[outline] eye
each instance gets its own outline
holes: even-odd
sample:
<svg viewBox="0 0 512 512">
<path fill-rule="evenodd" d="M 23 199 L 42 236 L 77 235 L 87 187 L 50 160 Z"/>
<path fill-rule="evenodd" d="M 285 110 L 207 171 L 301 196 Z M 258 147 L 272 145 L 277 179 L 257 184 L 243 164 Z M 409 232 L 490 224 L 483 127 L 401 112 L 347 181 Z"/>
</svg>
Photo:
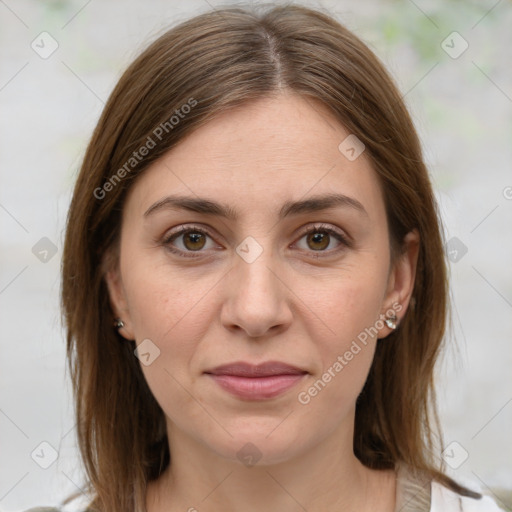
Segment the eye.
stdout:
<svg viewBox="0 0 512 512">
<path fill-rule="evenodd" d="M 300 239 L 301 240 L 305 239 L 306 247 L 301 248 L 310 252 L 325 253 L 332 254 L 350 245 L 345 236 L 339 231 L 331 227 L 324 225 L 317 225 L 307 228 Z M 332 245 L 333 239 L 338 242 L 335 248 L 330 250 L 325 250 Z M 314 256 L 321 256 L 319 254 Z"/>
<path fill-rule="evenodd" d="M 197 226 L 181 226 L 169 234 L 164 238 L 163 243 L 168 250 L 177 255 L 190 258 L 200 257 L 204 255 L 203 253 L 217 246 L 213 242 L 212 238 L 207 230 Z M 315 257 L 328 256 L 338 252 L 346 247 L 350 247 L 350 243 L 343 233 L 327 225 L 322 224 L 311 226 L 305 230 L 299 240 L 299 242 L 305 239 L 306 247 L 298 247 L 302 250 L 309 252 L 313 252 Z M 333 243 L 333 241 L 337 242 L 337 247 L 327 250 Z M 210 240 L 210 246 L 207 245 Z"/>
<path fill-rule="evenodd" d="M 197 226 L 190 227 L 180 226 L 178 229 L 166 236 L 162 243 L 172 252 L 187 257 L 197 257 L 201 254 L 193 254 L 194 252 L 198 253 L 202 252 L 202 249 L 210 249 L 213 247 L 208 247 L 207 244 L 208 239 L 212 240 L 207 231 Z M 178 246 L 174 245 L 175 241 L 179 241 Z"/>
</svg>

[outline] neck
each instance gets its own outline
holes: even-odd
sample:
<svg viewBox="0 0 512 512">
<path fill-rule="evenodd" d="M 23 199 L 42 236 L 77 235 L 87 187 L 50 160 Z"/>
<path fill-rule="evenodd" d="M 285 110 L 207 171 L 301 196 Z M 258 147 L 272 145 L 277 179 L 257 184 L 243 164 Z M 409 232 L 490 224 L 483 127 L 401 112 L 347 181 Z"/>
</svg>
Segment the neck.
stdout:
<svg viewBox="0 0 512 512">
<path fill-rule="evenodd" d="M 174 426 L 168 429 L 171 458 L 171 464 L 160 478 L 148 487 L 148 512 L 173 511 L 208 512 L 229 511 L 258 512 L 265 510 L 322 512 L 331 511 L 341 512 L 357 510 L 363 512 L 367 510 L 388 512 L 393 511 L 395 506 L 396 482 L 394 472 L 371 470 L 362 465 L 352 452 L 352 431 L 348 432 L 348 439 L 340 439 L 340 432 L 336 432 L 312 449 L 303 452 L 298 456 L 275 464 L 246 466 L 239 461 L 223 458 Z"/>
</svg>

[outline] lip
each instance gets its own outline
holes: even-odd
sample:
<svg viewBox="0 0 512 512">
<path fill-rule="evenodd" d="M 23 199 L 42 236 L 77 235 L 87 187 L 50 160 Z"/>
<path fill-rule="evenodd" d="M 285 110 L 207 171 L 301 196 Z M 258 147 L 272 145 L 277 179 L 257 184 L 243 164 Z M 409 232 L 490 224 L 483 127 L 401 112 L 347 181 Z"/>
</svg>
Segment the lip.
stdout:
<svg viewBox="0 0 512 512">
<path fill-rule="evenodd" d="M 255 365 L 244 362 L 236 362 L 220 366 L 204 372 L 209 376 L 222 388 L 236 397 L 249 400 L 263 400 L 275 397 L 285 392 L 298 383 L 308 372 L 295 366 L 277 361 L 270 361 Z"/>
</svg>

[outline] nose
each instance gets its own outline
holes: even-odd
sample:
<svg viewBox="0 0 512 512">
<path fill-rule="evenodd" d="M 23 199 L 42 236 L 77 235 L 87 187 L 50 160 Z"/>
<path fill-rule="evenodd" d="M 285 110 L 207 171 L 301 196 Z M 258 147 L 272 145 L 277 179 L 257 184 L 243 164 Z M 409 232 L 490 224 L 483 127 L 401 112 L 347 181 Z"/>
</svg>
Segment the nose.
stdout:
<svg viewBox="0 0 512 512">
<path fill-rule="evenodd" d="M 292 320 L 292 312 L 290 308 L 290 301 L 293 295 L 286 283 L 286 277 L 283 269 L 273 257 L 270 250 L 265 249 L 254 261 L 250 262 L 235 254 L 234 265 L 226 280 L 224 301 L 221 314 L 221 323 L 229 330 L 243 330 L 248 337 L 255 338 L 260 338 L 280 333 L 288 328 Z"/>
</svg>

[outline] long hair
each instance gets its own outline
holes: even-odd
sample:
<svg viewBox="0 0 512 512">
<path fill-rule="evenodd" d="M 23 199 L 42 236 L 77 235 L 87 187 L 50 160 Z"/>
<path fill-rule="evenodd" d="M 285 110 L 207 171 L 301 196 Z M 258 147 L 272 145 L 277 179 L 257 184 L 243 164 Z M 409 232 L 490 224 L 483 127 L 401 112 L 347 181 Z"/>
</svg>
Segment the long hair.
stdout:
<svg viewBox="0 0 512 512">
<path fill-rule="evenodd" d="M 163 413 L 149 390 L 133 352 L 135 344 L 122 339 L 112 325 L 113 317 L 104 276 L 106 254 L 116 255 L 124 198 L 139 174 L 191 132 L 222 112 L 286 90 L 322 102 L 347 129 L 362 141 L 383 189 L 393 258 L 399 256 L 405 234 L 414 229 L 419 230 L 420 246 L 412 303 L 400 326 L 385 343 L 378 343 L 370 374 L 356 404 L 354 453 L 369 468 L 391 468 L 402 462 L 420 470 L 463 494 L 476 496 L 444 475 L 433 438 L 438 428 L 433 382 L 434 365 L 439 354 L 447 325 L 448 294 L 447 273 L 440 219 L 418 137 L 397 88 L 379 60 L 360 39 L 327 14 L 299 6 L 261 7 L 233 7 L 201 14 L 168 30 L 142 52 L 123 74 L 109 98 L 87 148 L 69 209 L 62 267 L 62 314 L 67 331 L 67 352 L 75 398 L 78 442 L 93 498 L 90 509 L 105 512 L 131 512 L 144 509 L 147 483 L 157 478 L 171 462 Z"/>
</svg>

